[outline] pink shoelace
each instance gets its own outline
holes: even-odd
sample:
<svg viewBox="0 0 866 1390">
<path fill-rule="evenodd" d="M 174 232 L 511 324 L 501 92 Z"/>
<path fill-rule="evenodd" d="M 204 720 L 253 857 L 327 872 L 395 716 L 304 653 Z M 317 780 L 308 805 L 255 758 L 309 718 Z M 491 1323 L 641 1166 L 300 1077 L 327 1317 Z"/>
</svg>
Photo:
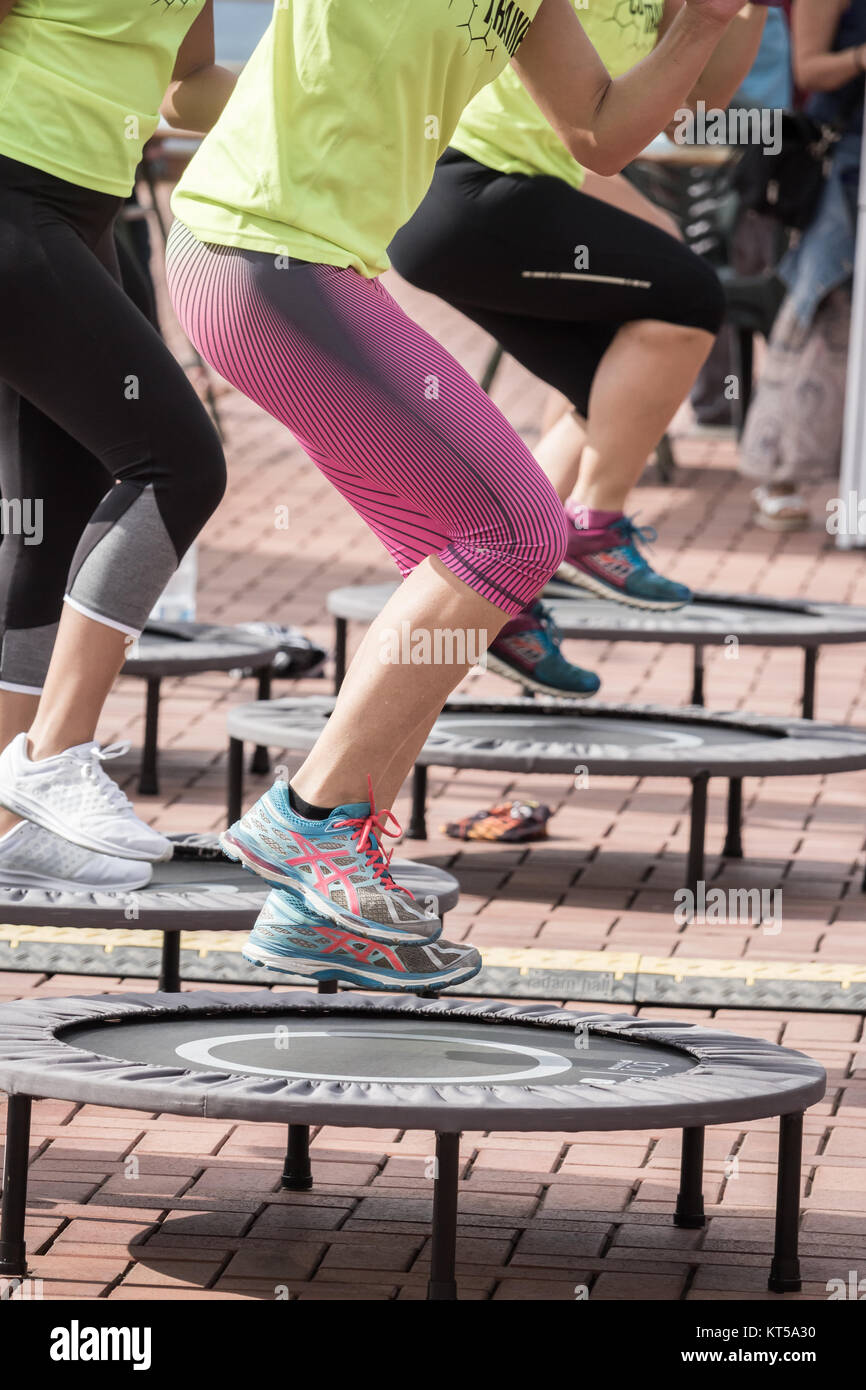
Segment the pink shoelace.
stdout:
<svg viewBox="0 0 866 1390">
<path fill-rule="evenodd" d="M 388 889 L 399 889 L 414 898 L 410 890 L 402 888 L 394 882 L 389 870 L 393 849 L 385 854 L 376 837 L 399 838 L 402 834 L 402 826 L 390 810 L 376 811 L 371 778 L 367 775 L 370 809 L 368 816 L 342 819 L 334 822 L 334 828 L 349 828 L 352 839 L 356 839 L 358 852 L 365 854 L 367 865 L 373 868 L 374 876 Z M 393 831 L 387 828 L 390 821 L 397 828 Z"/>
</svg>

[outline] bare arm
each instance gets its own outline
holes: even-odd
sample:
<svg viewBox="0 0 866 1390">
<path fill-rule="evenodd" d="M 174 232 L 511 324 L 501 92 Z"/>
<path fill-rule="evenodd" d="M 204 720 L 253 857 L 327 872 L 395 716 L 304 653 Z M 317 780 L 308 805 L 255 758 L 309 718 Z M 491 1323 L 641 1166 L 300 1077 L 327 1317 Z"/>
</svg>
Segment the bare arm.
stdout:
<svg viewBox="0 0 866 1390">
<path fill-rule="evenodd" d="M 746 0 L 686 0 L 653 53 L 624 75 L 613 81 L 583 30 L 569 0 L 544 0 L 515 58 L 514 67 L 529 92 L 576 161 L 602 175 L 615 174 L 640 153 L 647 143 L 668 125 L 677 111 L 683 108 L 731 20 L 743 7 Z"/>
<path fill-rule="evenodd" d="M 209 1 L 192 24 L 178 52 L 172 79 L 162 103 L 161 113 L 170 126 L 204 134 L 215 124 L 231 94 L 236 80 L 234 74 L 214 63 L 213 0 Z"/>
<path fill-rule="evenodd" d="M 793 10 L 793 23 L 794 69 L 798 85 L 809 91 L 831 91 L 839 88 L 864 71 L 864 51 L 861 45 L 836 52 L 832 51 L 833 41 L 841 18 L 848 5 L 848 0 L 798 0 Z"/>
<path fill-rule="evenodd" d="M 767 8 L 749 3 L 733 20 L 717 46 L 694 88 L 689 103 L 692 107 L 700 100 L 709 108 L 725 109 L 753 66 L 760 47 L 766 21 Z"/>
<path fill-rule="evenodd" d="M 9 15 L 17 0 L 0 0 L 0 24 L 4 18 Z"/>
<path fill-rule="evenodd" d="M 765 7 L 749 4 L 732 22 L 721 38 L 713 54 L 684 106 L 695 112 L 699 100 L 709 109 L 725 109 L 754 64 L 762 38 L 767 12 Z M 667 0 L 658 36 L 662 38 L 683 6 L 685 0 Z M 678 119 L 665 128 L 671 137 L 679 124 Z"/>
</svg>

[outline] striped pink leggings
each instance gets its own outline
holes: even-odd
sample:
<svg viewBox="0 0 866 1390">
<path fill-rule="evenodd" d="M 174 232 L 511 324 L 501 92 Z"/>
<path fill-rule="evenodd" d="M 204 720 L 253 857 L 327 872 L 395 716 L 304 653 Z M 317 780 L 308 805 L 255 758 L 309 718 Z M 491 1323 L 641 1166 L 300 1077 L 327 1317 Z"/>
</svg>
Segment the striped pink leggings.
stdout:
<svg viewBox="0 0 866 1390">
<path fill-rule="evenodd" d="M 566 526 L 562 504 L 530 452 L 476 383 L 443 348 L 404 313 L 378 280 L 365 279 L 353 270 L 276 258 L 270 254 L 200 243 L 184 225 L 175 222 L 169 241 L 167 262 L 170 293 L 181 324 L 204 358 L 227 380 L 289 428 L 319 468 L 383 542 L 405 577 L 424 557 L 435 554 L 462 581 L 511 616 L 535 599 L 557 568 L 565 551 Z"/>
</svg>

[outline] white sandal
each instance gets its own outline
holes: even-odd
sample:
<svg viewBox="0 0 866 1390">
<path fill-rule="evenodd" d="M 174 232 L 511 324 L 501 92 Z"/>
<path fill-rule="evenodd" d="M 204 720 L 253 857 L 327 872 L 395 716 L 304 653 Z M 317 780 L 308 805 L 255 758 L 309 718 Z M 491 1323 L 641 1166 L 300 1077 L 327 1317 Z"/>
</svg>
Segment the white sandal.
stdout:
<svg viewBox="0 0 866 1390">
<path fill-rule="evenodd" d="M 754 489 L 751 494 L 753 506 L 753 522 L 764 529 L 783 532 L 807 529 L 811 523 L 811 515 L 803 498 L 798 493 L 771 494 L 767 487 L 762 485 Z"/>
</svg>

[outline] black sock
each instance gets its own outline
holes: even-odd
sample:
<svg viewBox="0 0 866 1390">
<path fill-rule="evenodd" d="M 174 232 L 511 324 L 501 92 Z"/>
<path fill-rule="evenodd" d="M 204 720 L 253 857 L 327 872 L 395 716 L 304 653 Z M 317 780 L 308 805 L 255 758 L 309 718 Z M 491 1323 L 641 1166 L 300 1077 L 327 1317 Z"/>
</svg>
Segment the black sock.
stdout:
<svg viewBox="0 0 866 1390">
<path fill-rule="evenodd" d="M 322 808 L 306 801 L 297 793 L 290 783 L 288 789 L 290 804 L 295 813 L 307 819 L 314 820 L 326 820 L 335 808 Z"/>
</svg>

